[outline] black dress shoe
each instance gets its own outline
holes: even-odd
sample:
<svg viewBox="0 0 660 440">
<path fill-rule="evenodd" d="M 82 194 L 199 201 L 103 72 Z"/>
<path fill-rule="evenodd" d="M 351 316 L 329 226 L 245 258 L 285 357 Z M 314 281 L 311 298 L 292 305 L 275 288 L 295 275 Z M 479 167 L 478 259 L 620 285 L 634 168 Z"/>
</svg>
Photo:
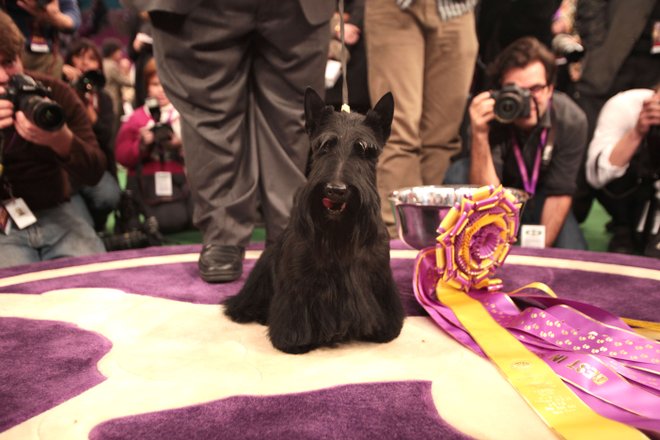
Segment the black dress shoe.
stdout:
<svg viewBox="0 0 660 440">
<path fill-rule="evenodd" d="M 210 283 L 216 283 L 233 281 L 239 278 L 242 273 L 242 262 L 245 251 L 244 247 L 229 245 L 218 245 L 211 244 L 203 246 L 198 262 L 199 273 L 203 280 Z"/>
</svg>

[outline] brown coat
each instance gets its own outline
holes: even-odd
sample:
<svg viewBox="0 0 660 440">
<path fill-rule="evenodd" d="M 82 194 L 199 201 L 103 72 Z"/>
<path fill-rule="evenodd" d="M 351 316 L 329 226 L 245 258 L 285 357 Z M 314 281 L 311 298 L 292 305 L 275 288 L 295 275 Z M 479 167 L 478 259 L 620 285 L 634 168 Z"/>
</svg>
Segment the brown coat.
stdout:
<svg viewBox="0 0 660 440">
<path fill-rule="evenodd" d="M 14 196 L 23 198 L 32 211 L 53 207 L 70 199 L 71 191 L 71 180 L 86 185 L 94 185 L 100 180 L 106 167 L 105 155 L 98 144 L 82 103 L 72 89 L 63 82 L 41 74 L 29 72 L 30 76 L 51 88 L 51 98 L 63 107 L 67 125 L 74 135 L 70 156 L 63 159 L 49 148 L 30 143 L 21 138 L 12 128 L 5 129 L 3 133 L 5 140 L 3 160 L 5 179 L 11 187 Z M 0 188 L 0 201 L 10 197 L 3 184 Z"/>
</svg>

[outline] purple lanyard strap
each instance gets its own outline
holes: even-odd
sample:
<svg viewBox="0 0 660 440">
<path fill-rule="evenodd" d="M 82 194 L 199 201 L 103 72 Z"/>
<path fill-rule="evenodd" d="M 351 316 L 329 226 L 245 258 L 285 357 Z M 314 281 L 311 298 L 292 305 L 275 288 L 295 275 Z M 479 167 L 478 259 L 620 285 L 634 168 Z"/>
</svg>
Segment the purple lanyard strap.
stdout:
<svg viewBox="0 0 660 440">
<path fill-rule="evenodd" d="M 547 129 L 543 129 L 541 133 L 540 140 L 537 149 L 534 162 L 531 181 L 530 181 L 528 172 L 522 154 L 519 144 L 515 136 L 513 136 L 513 147 L 516 160 L 523 182 L 524 190 L 532 196 L 535 192 L 538 181 L 542 154 L 547 138 Z"/>
</svg>

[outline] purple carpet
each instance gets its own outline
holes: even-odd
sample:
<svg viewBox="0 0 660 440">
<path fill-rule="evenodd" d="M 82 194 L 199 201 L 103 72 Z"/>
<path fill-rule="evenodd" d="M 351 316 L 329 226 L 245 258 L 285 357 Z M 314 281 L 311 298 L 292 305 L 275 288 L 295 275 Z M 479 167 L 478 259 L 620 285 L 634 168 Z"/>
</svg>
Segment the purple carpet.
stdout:
<svg viewBox="0 0 660 440">
<path fill-rule="evenodd" d="M 129 438 L 145 440 L 179 440 L 224 438 L 231 439 L 362 439 L 392 438 L 411 439 L 465 439 L 470 438 L 455 431 L 440 420 L 431 398 L 429 382 L 407 382 L 342 386 L 317 392 L 268 397 L 240 396 L 202 405 L 115 420 L 100 425 L 90 434 L 90 440 L 117 440 Z"/>
<path fill-rule="evenodd" d="M 77 328 L 71 325 L 59 322 L 30 320 L 14 318 L 0 318 L 0 432 L 50 408 L 106 380 L 96 369 L 97 361 L 111 348 L 111 343 L 101 336 Z"/>
<path fill-rule="evenodd" d="M 422 380 L 352 384 L 306 392 L 268 396 L 240 395 L 184 407 L 109 420 L 96 426 L 90 434 L 91 440 L 132 438 L 148 439 L 275 438 L 448 438 L 468 438 L 443 420 L 433 402 L 430 382 Z M 113 346 L 103 335 L 79 328 L 69 323 L 37 319 L 25 319 L 6 315 L 0 302 L 0 440 L 3 432 L 96 386 L 106 379 L 97 368 L 97 363 Z M 200 245 L 151 248 L 110 253 L 99 256 L 59 260 L 0 270 L 0 300 L 11 294 L 41 295 L 45 292 L 93 288 L 108 289 L 198 305 L 215 305 L 239 290 L 255 261 L 246 259 L 244 276 L 235 283 L 211 285 L 199 280 L 194 256 L 187 261 L 96 271 L 80 274 L 50 276 L 46 279 L 6 281 L 21 275 L 30 276 L 41 272 L 137 258 L 199 253 Z M 506 264 L 495 274 L 504 280 L 505 290 L 511 290 L 534 281 L 546 283 L 561 297 L 587 302 L 624 317 L 652 321 L 660 321 L 660 284 L 657 279 L 629 275 L 633 268 L 660 270 L 659 260 L 624 255 L 556 250 L 534 250 L 514 248 L 511 255 L 566 260 L 576 263 L 571 268 L 543 267 L 524 264 L 524 258 L 516 264 Z M 408 316 L 424 316 L 425 312 L 414 299 L 412 290 L 413 258 L 392 258 L 392 267 Z M 617 265 L 611 273 L 599 273 L 580 269 L 581 261 Z M 400 242 L 393 242 L 393 249 L 406 249 Z"/>
</svg>

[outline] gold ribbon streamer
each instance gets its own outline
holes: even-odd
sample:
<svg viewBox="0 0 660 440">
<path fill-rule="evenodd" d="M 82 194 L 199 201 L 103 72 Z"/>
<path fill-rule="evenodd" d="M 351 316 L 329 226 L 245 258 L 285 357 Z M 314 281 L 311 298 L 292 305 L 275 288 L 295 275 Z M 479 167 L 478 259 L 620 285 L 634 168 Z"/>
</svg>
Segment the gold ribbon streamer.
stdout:
<svg viewBox="0 0 660 440">
<path fill-rule="evenodd" d="M 444 304 L 449 307 L 476 342 L 509 382 L 551 429 L 563 439 L 589 439 L 596 438 L 600 440 L 647 439 L 645 435 L 633 428 L 602 416 L 595 412 L 574 394 L 545 362 L 529 351 L 513 336 L 496 322 L 478 301 L 459 290 L 440 281 L 436 287 L 437 298 Z"/>
<path fill-rule="evenodd" d="M 638 320 L 630 318 L 623 318 L 621 319 L 633 329 L 636 332 L 648 338 L 653 340 L 660 341 L 660 323 L 658 322 Z"/>
</svg>

